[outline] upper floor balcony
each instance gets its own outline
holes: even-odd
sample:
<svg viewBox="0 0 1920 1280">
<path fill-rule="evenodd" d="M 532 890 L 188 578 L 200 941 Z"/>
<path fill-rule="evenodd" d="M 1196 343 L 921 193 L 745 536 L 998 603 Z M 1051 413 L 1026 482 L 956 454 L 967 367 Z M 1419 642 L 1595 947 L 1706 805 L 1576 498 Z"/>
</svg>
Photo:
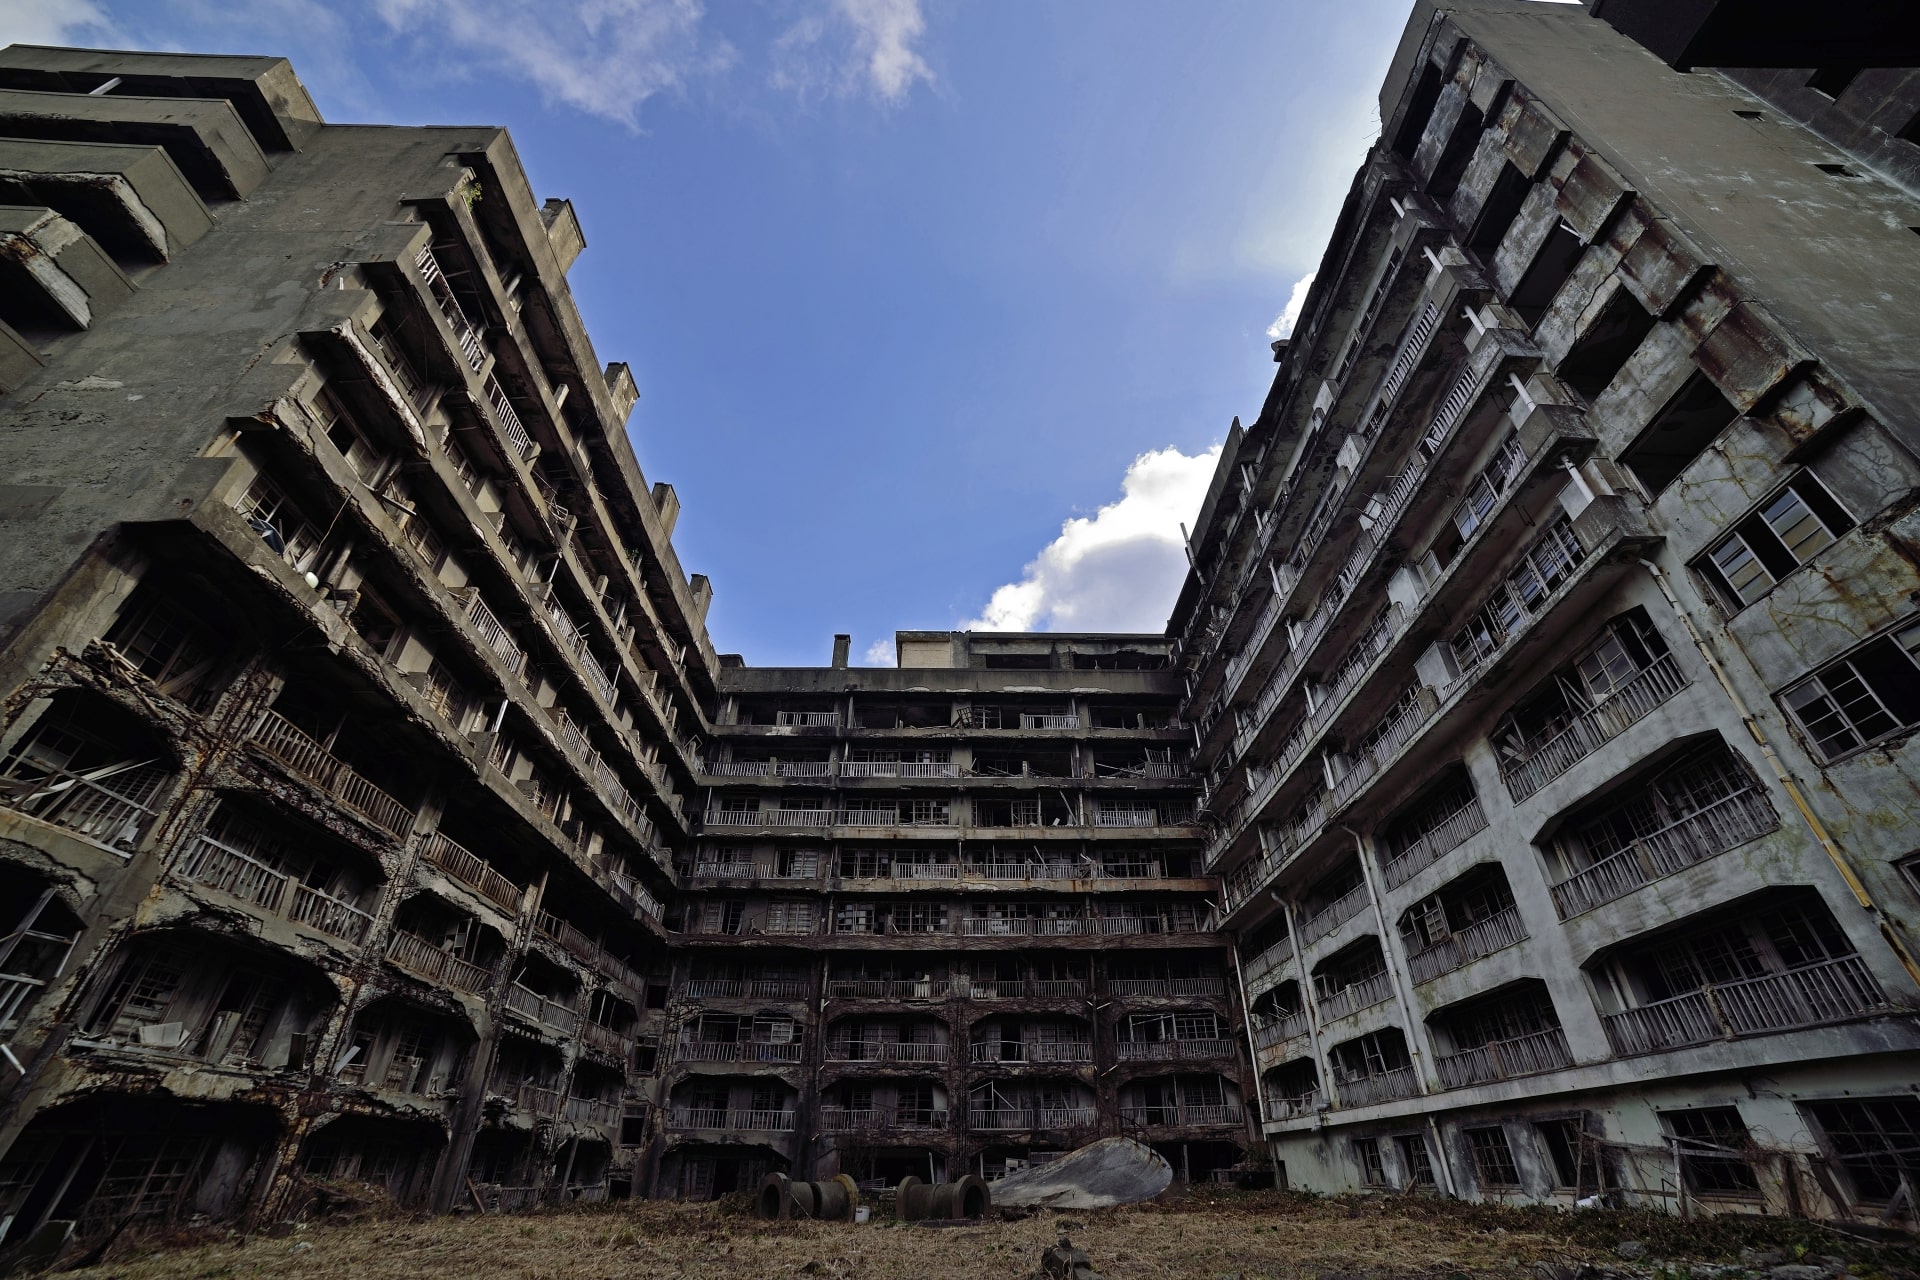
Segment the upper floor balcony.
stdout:
<svg viewBox="0 0 1920 1280">
<path fill-rule="evenodd" d="M 416 813 L 370 781 L 280 714 L 270 709 L 263 711 L 249 738 L 253 744 L 298 775 L 334 797 L 348 809 L 394 837 L 404 839 L 412 830 Z"/>
</svg>

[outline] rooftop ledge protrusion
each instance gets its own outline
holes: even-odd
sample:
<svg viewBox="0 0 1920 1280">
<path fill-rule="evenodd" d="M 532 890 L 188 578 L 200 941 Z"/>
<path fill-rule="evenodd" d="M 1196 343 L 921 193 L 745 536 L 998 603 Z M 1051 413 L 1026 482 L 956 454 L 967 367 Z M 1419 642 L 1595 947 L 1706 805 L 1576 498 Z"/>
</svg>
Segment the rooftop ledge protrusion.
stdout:
<svg viewBox="0 0 1920 1280">
<path fill-rule="evenodd" d="M 573 206 L 568 199 L 553 198 L 545 201 L 540 213 L 557 266 L 564 275 L 587 245 Z"/>
</svg>

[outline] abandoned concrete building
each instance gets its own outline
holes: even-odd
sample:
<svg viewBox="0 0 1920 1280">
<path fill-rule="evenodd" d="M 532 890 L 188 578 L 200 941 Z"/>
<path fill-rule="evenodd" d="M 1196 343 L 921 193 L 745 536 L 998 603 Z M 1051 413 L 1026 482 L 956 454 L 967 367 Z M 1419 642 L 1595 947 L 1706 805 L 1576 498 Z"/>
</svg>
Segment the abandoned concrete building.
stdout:
<svg viewBox="0 0 1920 1280">
<path fill-rule="evenodd" d="M 1322 1189 L 1434 1187 L 1464 1197 L 1560 1200 L 1610 1193 L 1670 1208 L 1744 1208 L 1832 1216 L 1909 1213 L 1920 1174 L 1920 973 L 1912 961 L 1920 864 L 1920 671 L 1920 369 L 1920 75 L 1912 31 L 1846 45 L 1846 22 L 1739 23 L 1758 6 L 1700 4 L 1421 2 L 1415 8 L 1379 100 L 1383 132 L 1357 173 L 1262 412 L 1229 440 L 1190 549 L 1195 562 L 1173 618 L 1209 833 L 1203 870 L 1219 876 L 1255 1039 L 1264 1135 L 1292 1183 Z M 1808 68 L 1809 40 L 1822 38 L 1831 64 Z"/>
<path fill-rule="evenodd" d="M 1381 120 L 1259 415 L 1233 430 L 1188 548 L 1194 563 L 1164 635 L 898 632 L 896 668 L 767 668 L 715 653 L 704 626 L 712 589 L 674 555 L 675 492 L 644 480 L 625 432 L 634 381 L 595 355 L 566 284 L 585 239 L 566 201 L 535 199 L 504 130 L 327 125 L 284 60 L 9 47 L 0 63 L 0 1249 L 53 1220 L 99 1236 L 131 1220 L 271 1219 L 346 1181 L 436 1209 L 729 1192 L 768 1170 L 866 1183 L 1003 1173 L 1111 1133 L 1141 1137 L 1193 1179 L 1265 1162 L 1295 1186 L 1879 1217 L 1920 1179 L 1917 770 L 1907 745 L 1920 717 L 1920 310 L 1920 74 L 1898 41 L 1836 46 L 1820 68 L 1794 40 L 1728 42 L 1696 6 L 1419 0 L 1382 91 Z"/>
</svg>

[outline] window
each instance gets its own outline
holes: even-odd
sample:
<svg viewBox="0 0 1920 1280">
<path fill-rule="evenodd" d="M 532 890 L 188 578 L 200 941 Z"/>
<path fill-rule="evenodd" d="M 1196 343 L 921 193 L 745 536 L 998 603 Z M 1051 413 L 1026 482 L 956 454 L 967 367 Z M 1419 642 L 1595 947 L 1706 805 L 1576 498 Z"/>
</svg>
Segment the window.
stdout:
<svg viewBox="0 0 1920 1280">
<path fill-rule="evenodd" d="M 1564 283 L 1571 274 L 1585 246 L 1578 234 L 1563 221 L 1558 221 L 1509 297 L 1508 303 L 1530 328 L 1536 327 Z"/>
<path fill-rule="evenodd" d="M 1598 1151 L 1588 1142 L 1583 1123 L 1572 1118 L 1535 1123 L 1535 1128 L 1551 1159 L 1557 1187 L 1581 1191 L 1591 1188 L 1599 1190 Z"/>
<path fill-rule="evenodd" d="M 1478 1180 L 1483 1189 L 1497 1190 L 1516 1189 L 1520 1188 L 1520 1180 L 1507 1135 L 1502 1127 L 1465 1130 Z"/>
<path fill-rule="evenodd" d="M 1860 73 L 1862 68 L 1858 66 L 1836 66 L 1817 69 L 1806 83 L 1807 87 L 1831 99 L 1838 99 Z"/>
<path fill-rule="evenodd" d="M 1731 848 L 1777 827 L 1777 816 L 1744 767 L 1723 745 L 1715 744 L 1685 756 L 1622 791 L 1619 798 L 1575 818 L 1556 842 L 1573 869 L 1586 868 L 1639 844 L 1658 851 L 1665 862 L 1683 864 Z"/>
<path fill-rule="evenodd" d="M 174 608 L 148 596 L 122 613 L 106 636 L 141 673 L 154 681 L 161 691 L 202 707 L 202 702 L 195 697 L 214 665 L 219 652 L 206 630 Z"/>
<path fill-rule="evenodd" d="M 1854 1197 L 1859 1201 L 1885 1203 L 1894 1197 L 1904 1176 L 1912 1187 L 1920 1188 L 1920 1098 L 1895 1097 L 1808 1104 L 1806 1108 L 1825 1135 L 1833 1157 L 1848 1181 Z"/>
<path fill-rule="evenodd" d="M 257 474 L 236 505 L 241 515 L 272 551 L 283 556 L 296 571 L 307 571 L 317 558 L 321 537 L 314 525 L 303 516 L 280 487 L 264 475 Z"/>
<path fill-rule="evenodd" d="M 1855 522 L 1812 473 L 1804 471 L 1738 523 L 1694 565 L 1726 606 L 1736 611 L 1764 596 L 1785 576 L 1806 563 L 1855 526 Z"/>
<path fill-rule="evenodd" d="M 1408 1186 L 1414 1188 L 1428 1188 L 1436 1185 L 1435 1176 L 1425 1138 L 1420 1135 L 1407 1135 L 1396 1139 L 1403 1166 L 1407 1171 Z"/>
<path fill-rule="evenodd" d="M 1604 392 L 1653 328 L 1655 319 L 1628 289 L 1619 287 L 1601 314 L 1577 340 L 1555 371 L 1559 380 L 1591 403 Z"/>
<path fill-rule="evenodd" d="M 1378 1139 L 1365 1138 L 1354 1140 L 1354 1149 L 1360 1166 L 1362 1185 L 1369 1187 L 1383 1187 L 1388 1186 Z"/>
<path fill-rule="evenodd" d="M 1910 622 L 1898 630 L 1875 639 L 1784 691 L 1781 700 L 1820 756 L 1828 761 L 1892 736 L 1920 722 L 1920 673 L 1915 666 L 1920 650 L 1920 622 Z"/>
<path fill-rule="evenodd" d="M 1443 201 L 1452 196 L 1470 163 L 1483 131 L 1484 119 L 1482 112 L 1470 102 L 1464 105 L 1446 145 L 1439 158 L 1427 187 L 1429 194 Z"/>
<path fill-rule="evenodd" d="M 1409 160 L 1417 149 L 1434 110 L 1443 87 L 1442 71 L 1430 61 L 1425 61 L 1406 114 L 1395 138 L 1393 149 Z"/>
<path fill-rule="evenodd" d="M 322 421 L 327 437 L 357 477 L 365 483 L 372 483 L 386 463 L 386 455 L 369 440 L 331 391 L 323 389 L 315 402 L 315 408 Z"/>
<path fill-rule="evenodd" d="M 1654 495 L 1661 493 L 1739 414 L 1706 374 L 1696 371 L 1653 419 L 1648 426 L 1620 456 L 1620 460 Z"/>
<path fill-rule="evenodd" d="M 1488 258 L 1494 254 L 1523 205 L 1532 188 L 1532 182 L 1514 165 L 1509 161 L 1504 164 L 1475 221 L 1466 246 Z"/>
<path fill-rule="evenodd" d="M 1757 1194 L 1759 1187 L 1752 1167 L 1742 1153 L 1750 1143 L 1749 1134 L 1735 1107 L 1720 1107 L 1660 1113 L 1666 1132 L 1678 1141 L 1680 1162 L 1687 1189 L 1696 1194 Z"/>
</svg>

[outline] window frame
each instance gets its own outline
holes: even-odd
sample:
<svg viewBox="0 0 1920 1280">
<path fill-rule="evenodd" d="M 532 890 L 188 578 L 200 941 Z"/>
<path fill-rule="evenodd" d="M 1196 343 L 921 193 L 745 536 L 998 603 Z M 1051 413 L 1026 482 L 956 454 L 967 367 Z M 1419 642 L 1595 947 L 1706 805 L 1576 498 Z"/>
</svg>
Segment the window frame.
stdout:
<svg viewBox="0 0 1920 1280">
<path fill-rule="evenodd" d="M 1730 614 L 1737 614 L 1754 605 L 1858 527 L 1859 522 L 1812 469 L 1803 468 L 1727 524 L 1726 530 L 1689 562 L 1689 566 L 1708 587 L 1708 595 Z M 1774 527 L 1767 513 L 1787 496 L 1795 498 L 1827 539 L 1804 559 Z M 1764 581 L 1751 595 L 1736 585 L 1721 556 L 1734 546 L 1742 549 L 1759 574 L 1748 582 Z M 1779 546 L 1760 548 L 1754 544 L 1762 526 Z M 1805 489 L 1812 487 L 1816 497 L 1810 502 Z M 1772 558 L 1762 551 L 1776 553 Z"/>
<path fill-rule="evenodd" d="M 1857 662 L 1859 656 L 1878 646 L 1889 645 L 1914 666 L 1916 683 L 1920 685 L 1920 615 L 1911 615 L 1877 632 L 1777 691 L 1775 698 L 1807 750 L 1820 763 L 1830 765 L 1891 742 L 1905 735 L 1920 731 L 1920 716 L 1903 721 L 1889 704 L 1884 693 L 1867 680 Z M 1834 693 L 1827 674 L 1843 667 L 1873 701 L 1874 708 L 1894 725 L 1870 736 L 1864 733 Z M 1814 701 L 1823 702 L 1842 720 L 1855 741 L 1849 746 L 1829 751 L 1804 712 Z M 1797 704 L 1792 700 L 1798 692 L 1816 690 L 1816 700 Z"/>
</svg>

